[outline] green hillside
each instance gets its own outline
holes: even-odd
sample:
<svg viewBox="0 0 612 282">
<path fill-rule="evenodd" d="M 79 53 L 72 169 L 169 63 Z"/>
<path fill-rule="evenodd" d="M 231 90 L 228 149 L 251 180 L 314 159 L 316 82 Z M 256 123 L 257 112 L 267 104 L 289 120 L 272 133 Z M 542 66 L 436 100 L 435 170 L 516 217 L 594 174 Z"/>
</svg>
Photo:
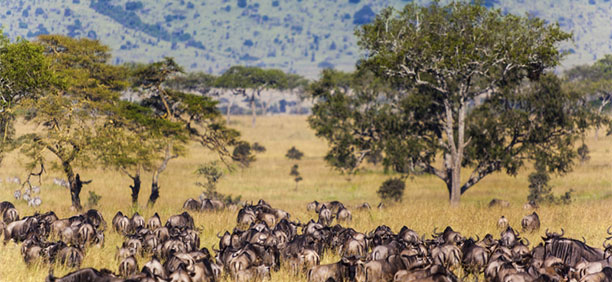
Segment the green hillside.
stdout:
<svg viewBox="0 0 612 282">
<path fill-rule="evenodd" d="M 130 61 L 150 62 L 165 56 L 172 56 L 188 69 L 217 73 L 232 65 L 238 64 L 277 68 L 315 78 L 321 68 L 334 67 L 341 69 L 351 69 L 360 55 L 353 33 L 356 26 L 367 22 L 382 8 L 391 5 L 399 8 L 411 1 L 393 0 L 267 0 L 263 1 L 247 0 L 178 0 L 170 1 L 148 0 L 3 0 L 0 9 L 0 21 L 3 31 L 13 38 L 22 37 L 30 39 L 40 34 L 51 33 L 67 34 L 71 36 L 97 38 L 114 49 L 115 63 Z M 605 53 L 612 53 L 612 3 L 608 0 L 562 1 L 488 0 L 482 4 L 501 8 L 504 12 L 517 13 L 527 12 L 551 21 L 558 21 L 564 29 L 574 32 L 575 42 L 563 47 L 572 54 L 566 58 L 565 66 L 591 62 Z"/>
</svg>

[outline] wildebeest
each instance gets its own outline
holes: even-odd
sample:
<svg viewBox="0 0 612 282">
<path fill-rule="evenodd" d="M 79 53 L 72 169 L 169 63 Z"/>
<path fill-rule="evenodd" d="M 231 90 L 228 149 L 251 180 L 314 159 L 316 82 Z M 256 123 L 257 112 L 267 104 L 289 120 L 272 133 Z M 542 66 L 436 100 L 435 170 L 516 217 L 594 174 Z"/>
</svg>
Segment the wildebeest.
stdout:
<svg viewBox="0 0 612 282">
<path fill-rule="evenodd" d="M 354 280 L 358 270 L 358 265 L 362 262 L 357 258 L 353 257 L 349 258 L 343 257 L 340 261 L 330 264 L 314 266 L 308 272 L 307 276 L 309 282 L 318 282 L 339 281 Z"/>
<path fill-rule="evenodd" d="M 502 230 L 507 228 L 509 225 L 509 223 L 507 219 L 503 214 L 499 219 L 497 223 L 497 227 Z"/>
<path fill-rule="evenodd" d="M 110 271 L 104 269 L 100 271 L 92 268 L 83 268 L 70 273 L 61 278 L 54 277 L 52 271 L 48 276 L 45 281 L 48 282 L 77 282 L 81 281 L 100 282 L 119 282 L 124 280 L 117 277 Z"/>
<path fill-rule="evenodd" d="M 135 257 L 133 256 L 129 256 L 121 261 L 119 265 L 119 272 L 120 276 L 126 278 L 137 272 L 139 268 Z"/>
<path fill-rule="evenodd" d="M 19 220 L 19 214 L 17 210 L 13 207 L 11 208 L 7 208 L 3 213 L 3 222 L 7 224 L 8 224 L 14 221 Z"/>
<path fill-rule="evenodd" d="M 488 208 L 499 207 L 503 208 L 507 208 L 510 206 L 510 202 L 506 201 L 508 200 L 497 199 L 495 198 L 490 201 L 488 206 L 490 207 Z"/>
<path fill-rule="evenodd" d="M 521 220 L 521 225 L 524 232 L 533 232 L 539 230 L 540 226 L 540 220 L 538 214 L 535 212 L 531 213 L 533 214 L 527 215 Z"/>
<path fill-rule="evenodd" d="M 5 211 L 11 208 L 15 208 L 14 204 L 8 201 L 3 201 L 1 202 L 0 203 L 0 214 L 4 215 Z"/>
</svg>

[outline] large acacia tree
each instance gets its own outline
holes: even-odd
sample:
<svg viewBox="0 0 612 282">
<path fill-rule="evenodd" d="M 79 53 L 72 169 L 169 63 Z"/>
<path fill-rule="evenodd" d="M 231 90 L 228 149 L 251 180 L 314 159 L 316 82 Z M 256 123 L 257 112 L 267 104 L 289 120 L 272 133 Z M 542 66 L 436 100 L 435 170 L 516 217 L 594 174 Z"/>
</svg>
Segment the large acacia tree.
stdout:
<svg viewBox="0 0 612 282">
<path fill-rule="evenodd" d="M 334 166 L 348 170 L 356 168 L 369 152 L 383 151 L 385 166 L 401 173 L 425 172 L 436 176 L 446 184 L 451 205 L 460 203 L 460 196 L 489 174 L 500 171 L 513 175 L 530 159 L 536 159 L 550 170 L 562 173 L 569 171 L 575 154 L 573 143 L 588 124 L 588 117 L 579 94 L 562 89 L 558 78 L 547 72 L 559 64 L 562 55 L 556 45 L 572 36 L 560 30 L 559 26 L 534 17 L 511 15 L 468 2 L 454 2 L 444 6 L 434 2 L 425 8 L 411 3 L 402 10 L 384 9 L 373 22 L 360 27 L 355 33 L 366 56 L 358 63 L 358 86 L 348 90 L 338 86 L 330 71 L 324 72 L 320 80 L 314 83 L 311 93 L 316 100 L 309 122 L 318 135 L 328 140 L 332 147 L 325 158 Z M 364 87 L 359 84 L 369 80 L 381 87 Z M 462 168 L 471 169 L 471 174 L 461 176 Z"/>
<path fill-rule="evenodd" d="M 37 126 L 34 130 L 19 137 L 22 144 L 22 152 L 32 160 L 32 164 L 49 162 L 63 171 L 69 183 L 72 205 L 77 210 L 82 210 L 80 195 L 83 184 L 87 184 L 76 171 L 77 168 L 84 168 L 96 165 L 93 161 L 96 150 L 105 149 L 94 146 L 99 130 L 107 117 L 107 113 L 119 99 L 119 91 L 126 86 L 125 73 L 121 68 L 109 64 L 110 55 L 109 48 L 96 40 L 76 39 L 59 35 L 43 35 L 38 38 L 37 43 L 43 47 L 43 53 L 50 61 L 49 67 L 55 76 L 58 82 L 50 86 L 40 96 L 30 96 L 20 104 L 26 121 Z"/>
<path fill-rule="evenodd" d="M 164 60 L 141 66 L 134 69 L 131 76 L 132 84 L 138 91 L 142 97 L 141 105 L 151 110 L 155 116 L 153 120 L 145 119 L 146 123 L 153 123 L 156 119 L 160 119 L 155 122 L 156 126 L 146 126 L 144 131 L 156 141 L 150 144 L 158 147 L 152 149 L 151 154 L 159 156 L 158 160 L 153 169 L 151 192 L 148 203 L 153 206 L 159 197 L 159 176 L 167 167 L 169 161 L 178 157 L 186 151 L 186 144 L 191 141 L 199 143 L 202 147 L 213 152 L 223 160 L 228 159 L 230 155 L 228 147 L 234 145 L 240 135 L 237 131 L 227 128 L 221 120 L 221 114 L 217 108 L 217 102 L 206 96 L 191 94 L 171 89 L 166 84 L 173 76 L 182 73 L 182 68 L 171 58 L 164 58 Z"/>
</svg>

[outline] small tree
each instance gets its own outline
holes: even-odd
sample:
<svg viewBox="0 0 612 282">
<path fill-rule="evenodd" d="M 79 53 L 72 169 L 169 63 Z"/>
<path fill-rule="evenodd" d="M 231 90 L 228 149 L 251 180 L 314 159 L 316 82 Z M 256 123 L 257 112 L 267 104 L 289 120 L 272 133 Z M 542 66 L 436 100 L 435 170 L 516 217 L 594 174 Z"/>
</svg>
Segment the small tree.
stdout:
<svg viewBox="0 0 612 282">
<path fill-rule="evenodd" d="M 300 174 L 298 170 L 299 168 L 298 164 L 294 164 L 290 172 L 290 176 L 293 176 L 294 178 L 295 183 L 296 183 L 295 189 L 296 191 L 298 187 L 298 183 L 303 180 L 303 179 Z"/>
<path fill-rule="evenodd" d="M 591 159 L 590 158 L 589 154 L 590 152 L 588 146 L 584 143 L 579 147 L 578 146 L 577 153 L 578 154 L 581 164 Z"/>
<path fill-rule="evenodd" d="M 266 150 L 265 146 L 262 145 L 257 142 L 256 142 L 252 145 L 252 149 L 256 152 L 258 153 L 262 153 L 266 152 Z"/>
<path fill-rule="evenodd" d="M 534 202 L 538 204 L 568 204 L 572 201 L 571 195 L 574 189 L 571 189 L 559 197 L 555 197 L 552 193 L 552 186 L 549 185 L 550 177 L 544 167 L 540 164 L 536 162 L 536 171 L 532 173 L 528 176 L 529 186 L 529 190 L 530 192 L 527 199 L 530 202 Z"/>
<path fill-rule="evenodd" d="M 289 149 L 285 156 L 289 159 L 294 160 L 299 160 L 305 155 L 294 146 L 290 149 Z"/>
<path fill-rule="evenodd" d="M 240 164 L 243 168 L 249 167 L 250 163 L 254 161 L 255 161 L 255 156 L 252 152 L 252 150 L 251 146 L 248 142 L 244 141 L 240 141 L 235 147 L 232 154 L 232 159 Z"/>
<path fill-rule="evenodd" d="M 218 198 L 218 194 L 216 190 L 216 186 L 219 180 L 219 179 L 223 177 L 223 172 L 219 166 L 217 160 L 212 162 L 208 162 L 199 166 L 200 167 L 196 170 L 196 174 L 205 178 L 206 182 L 205 183 L 197 182 L 196 181 L 196 185 L 204 188 L 203 195 L 209 198 Z"/>
<path fill-rule="evenodd" d="M 392 200 L 397 202 L 401 202 L 405 188 L 405 183 L 402 179 L 396 178 L 392 178 L 385 181 L 380 187 L 377 192 L 381 200 L 385 201 Z"/>
<path fill-rule="evenodd" d="M 528 177 L 529 185 L 529 190 L 528 201 L 532 201 L 539 204 L 544 202 L 549 203 L 553 202 L 554 198 L 552 194 L 552 187 L 550 187 L 548 183 L 550 179 L 549 175 L 545 170 L 540 167 L 538 167 L 535 172 L 531 173 Z"/>
</svg>

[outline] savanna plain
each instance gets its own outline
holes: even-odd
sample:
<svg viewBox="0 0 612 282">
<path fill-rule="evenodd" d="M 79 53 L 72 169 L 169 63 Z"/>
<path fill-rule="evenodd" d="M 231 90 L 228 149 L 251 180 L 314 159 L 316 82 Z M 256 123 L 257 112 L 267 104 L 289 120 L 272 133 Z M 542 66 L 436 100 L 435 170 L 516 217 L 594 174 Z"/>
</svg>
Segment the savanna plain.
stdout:
<svg viewBox="0 0 612 282">
<path fill-rule="evenodd" d="M 376 191 L 383 181 L 396 175 L 385 173 L 382 167 L 367 165 L 357 175 L 342 175 L 326 164 L 323 158 L 327 150 L 327 143 L 316 137 L 308 125 L 306 116 L 270 116 L 258 118 L 256 126 L 251 128 L 250 117 L 233 117 L 231 126 L 239 130 L 245 140 L 262 144 L 268 150 L 256 155 L 257 160 L 248 168 L 227 172 L 216 187 L 219 192 L 235 196 L 241 195 L 243 200 L 255 202 L 263 198 L 274 207 L 289 211 L 292 219 L 304 222 L 316 217 L 315 212 L 307 212 L 306 203 L 315 200 L 323 201 L 338 200 L 353 211 L 353 221 L 345 224 L 361 232 L 368 232 L 380 225 L 387 225 L 396 233 L 403 225 L 429 237 L 436 226 L 440 230 L 448 225 L 465 236 L 492 234 L 498 237 L 497 220 L 502 214 L 508 218 L 511 225 L 520 230 L 520 219 L 532 211 L 523 209 L 528 193 L 527 175 L 533 170 L 529 167 L 522 169 L 516 177 L 499 173 L 490 175 L 463 195 L 460 207 L 450 208 L 444 183 L 433 176 L 421 175 L 408 178 L 402 202 L 379 209 L 375 208 L 379 201 Z M 572 201 L 569 205 L 541 206 L 537 211 L 543 226 L 538 233 L 522 234 L 534 244 L 539 243 L 546 229 L 557 232 L 563 228 L 567 237 L 583 238 L 591 246 L 600 247 L 607 236 L 606 230 L 612 223 L 612 137 L 590 134 L 584 139 L 591 152 L 591 159 L 583 164 L 576 164 L 574 171 L 564 176 L 554 176 L 550 183 L 556 196 L 573 188 Z M 136 211 L 147 218 L 158 212 L 164 222 L 169 216 L 183 212 L 182 205 L 187 198 L 198 198 L 203 189 L 194 183 L 202 180 L 194 173 L 199 164 L 215 159 L 214 155 L 193 144 L 186 156 L 171 161 L 167 170 L 160 176 L 161 196 L 154 208 L 147 208 L 146 203 L 150 190 L 150 173 L 145 174 L 138 207 L 132 207 L 130 200 L 130 178 L 118 172 L 101 168 L 78 170 L 84 179 L 93 179 L 92 183 L 85 186 L 80 195 L 85 204 L 90 190 L 101 196 L 98 207 L 108 224 L 118 210 L 130 215 Z M 0 201 L 13 201 L 21 216 L 52 210 L 62 219 L 77 214 L 70 210 L 70 197 L 67 189 L 53 184 L 53 177 L 61 177 L 61 173 L 48 166 L 48 172 L 42 176 L 41 195 L 44 204 L 36 208 L 29 207 L 24 201 L 14 201 L 13 192 L 20 186 L 3 181 L 0 185 Z M 51 267 L 43 262 L 27 266 L 23 261 L 19 245 L 11 242 L 0 247 L 0 281 L 44 281 Z M 218 244 L 216 233 L 234 229 L 237 212 L 226 210 L 219 212 L 190 212 L 200 230 L 201 246 L 209 248 Z M 106 268 L 117 273 L 119 263 L 114 257 L 124 238 L 107 227 L 105 244 L 103 248 L 88 247 L 82 267 Z M 0 178 L 5 179 L 10 176 L 26 177 L 25 159 L 13 152 L 4 161 L 0 170 Z M 306 281 L 305 275 L 294 277 L 285 267 L 271 275 L 272 281 Z M 285 154 L 293 145 L 304 153 L 305 157 L 298 161 L 286 159 Z M 488 208 L 488 202 L 494 198 L 508 200 L 511 204 L 509 208 Z M 297 163 L 303 179 L 295 190 L 295 182 L 288 172 Z M 53 275 L 61 276 L 73 270 L 56 264 Z M 367 201 L 374 208 L 370 211 L 356 211 L 355 206 Z M 337 261 L 339 257 L 330 253 L 323 258 L 322 264 Z M 144 264 L 149 258 L 138 257 L 139 263 Z M 470 171 L 464 170 L 464 178 Z"/>
</svg>

